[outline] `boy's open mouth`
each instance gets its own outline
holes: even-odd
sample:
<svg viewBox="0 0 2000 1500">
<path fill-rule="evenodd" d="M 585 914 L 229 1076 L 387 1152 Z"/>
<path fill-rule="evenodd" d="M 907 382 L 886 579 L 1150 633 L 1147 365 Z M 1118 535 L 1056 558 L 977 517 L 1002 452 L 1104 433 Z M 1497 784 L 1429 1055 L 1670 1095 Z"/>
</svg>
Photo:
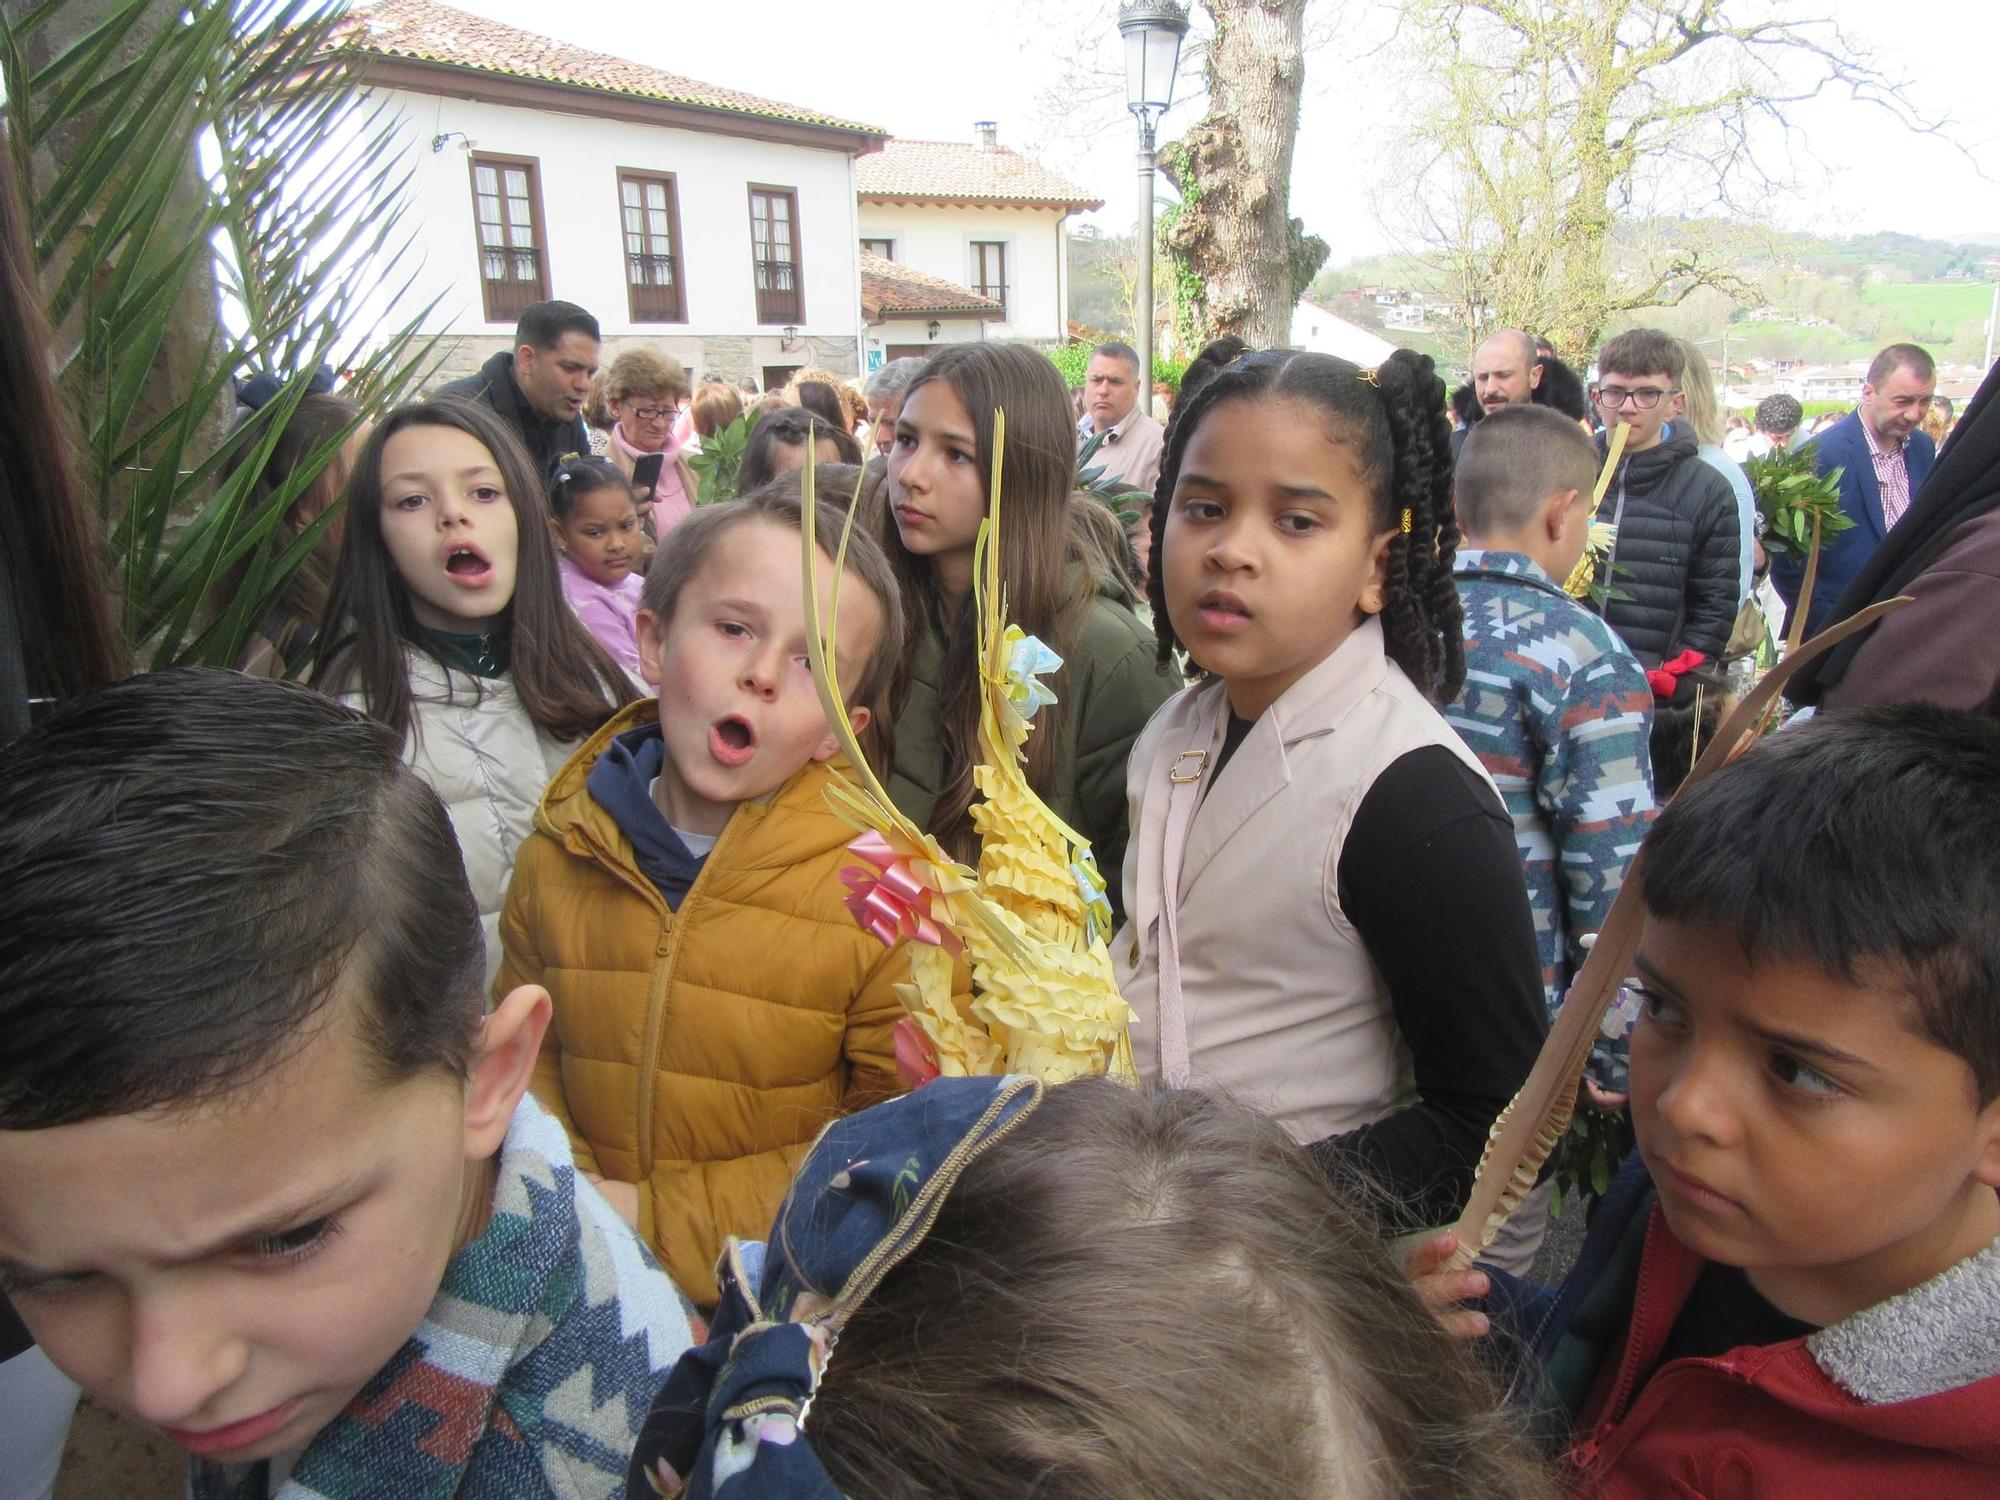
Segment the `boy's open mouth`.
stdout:
<svg viewBox="0 0 2000 1500">
<path fill-rule="evenodd" d="M 710 743 L 711 752 L 718 761 L 727 766 L 740 766 L 749 760 L 755 751 L 755 733 L 749 722 L 738 716 L 730 716 L 716 722 L 711 728 Z"/>
</svg>

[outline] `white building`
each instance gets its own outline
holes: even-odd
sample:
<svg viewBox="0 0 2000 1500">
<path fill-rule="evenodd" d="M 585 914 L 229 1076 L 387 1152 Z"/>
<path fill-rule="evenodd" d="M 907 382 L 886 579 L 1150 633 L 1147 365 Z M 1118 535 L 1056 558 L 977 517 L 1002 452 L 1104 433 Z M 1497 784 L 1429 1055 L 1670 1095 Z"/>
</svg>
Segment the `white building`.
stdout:
<svg viewBox="0 0 2000 1500">
<path fill-rule="evenodd" d="M 1307 299 L 1301 300 L 1293 312 L 1290 343 L 1292 347 L 1308 352 L 1338 357 L 1366 367 L 1378 366 L 1398 347 L 1374 331 L 1344 318 Z"/>
<path fill-rule="evenodd" d="M 893 140 L 855 163 L 861 251 L 977 300 L 957 304 L 962 310 L 990 302 L 998 312 L 887 315 L 879 324 L 871 315 L 868 336 L 869 361 L 923 353 L 933 344 L 979 337 L 1061 343 L 1067 336 L 1066 220 L 1072 213 L 1100 208 L 1101 201 L 1030 159 L 998 144 L 994 125 L 981 122 L 976 143 Z"/>
<path fill-rule="evenodd" d="M 580 304 L 599 318 L 609 358 L 624 341 L 643 340 L 701 374 L 755 377 L 768 387 L 802 364 L 860 372 L 863 332 L 854 159 L 883 145 L 883 133 L 872 127 L 698 82 L 467 14 L 431 0 L 379 0 L 355 11 L 354 43 L 369 55 L 369 87 L 399 110 L 416 140 L 417 175 L 407 195 L 423 258 L 415 299 L 439 299 L 428 330 L 456 336 L 443 376 L 465 373 L 510 342 L 517 315 L 527 304 L 553 296 Z"/>
</svg>

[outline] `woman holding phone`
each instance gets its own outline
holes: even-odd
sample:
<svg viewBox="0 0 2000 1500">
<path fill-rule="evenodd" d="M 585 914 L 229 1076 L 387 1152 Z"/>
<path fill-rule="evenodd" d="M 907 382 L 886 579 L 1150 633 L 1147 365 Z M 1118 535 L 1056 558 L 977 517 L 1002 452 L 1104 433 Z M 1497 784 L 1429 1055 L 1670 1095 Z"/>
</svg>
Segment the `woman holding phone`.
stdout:
<svg viewBox="0 0 2000 1500">
<path fill-rule="evenodd" d="M 681 369 L 652 348 L 638 345 L 619 352 L 603 375 L 603 398 L 611 416 L 606 457 L 635 484 L 635 501 L 648 534 L 660 538 L 692 510 L 697 483 L 672 435 L 679 404 L 688 389 Z"/>
</svg>

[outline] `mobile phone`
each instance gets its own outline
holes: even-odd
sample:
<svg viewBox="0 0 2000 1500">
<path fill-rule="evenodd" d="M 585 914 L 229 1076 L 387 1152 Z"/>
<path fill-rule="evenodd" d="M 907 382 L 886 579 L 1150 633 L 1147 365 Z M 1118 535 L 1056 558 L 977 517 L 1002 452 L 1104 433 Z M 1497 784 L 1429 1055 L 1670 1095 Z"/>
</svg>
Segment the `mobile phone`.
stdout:
<svg viewBox="0 0 2000 1500">
<path fill-rule="evenodd" d="M 646 504 L 652 501 L 663 466 L 665 455 L 657 452 L 642 455 L 636 460 L 631 478 L 635 490 L 643 491 L 645 498 L 640 504 Z"/>
</svg>

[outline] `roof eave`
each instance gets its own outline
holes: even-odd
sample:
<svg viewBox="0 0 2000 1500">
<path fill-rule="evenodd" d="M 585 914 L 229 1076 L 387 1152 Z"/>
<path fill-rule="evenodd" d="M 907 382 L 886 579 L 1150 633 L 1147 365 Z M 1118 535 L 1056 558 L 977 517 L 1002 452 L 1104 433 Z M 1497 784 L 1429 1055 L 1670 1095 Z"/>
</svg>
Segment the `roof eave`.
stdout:
<svg viewBox="0 0 2000 1500">
<path fill-rule="evenodd" d="M 823 125 L 721 107 L 661 99 L 363 49 L 365 84 L 492 104 L 553 110 L 557 112 L 834 150 L 857 156 L 881 149 L 888 135 L 869 126 Z"/>
<path fill-rule="evenodd" d="M 1025 198 L 970 195 L 940 195 L 913 193 L 875 193 L 862 191 L 856 194 L 859 203 L 881 206 L 933 206 L 1060 209 L 1076 212 L 1096 211 L 1104 207 L 1103 201 L 1049 197 L 1045 198 Z"/>
</svg>

